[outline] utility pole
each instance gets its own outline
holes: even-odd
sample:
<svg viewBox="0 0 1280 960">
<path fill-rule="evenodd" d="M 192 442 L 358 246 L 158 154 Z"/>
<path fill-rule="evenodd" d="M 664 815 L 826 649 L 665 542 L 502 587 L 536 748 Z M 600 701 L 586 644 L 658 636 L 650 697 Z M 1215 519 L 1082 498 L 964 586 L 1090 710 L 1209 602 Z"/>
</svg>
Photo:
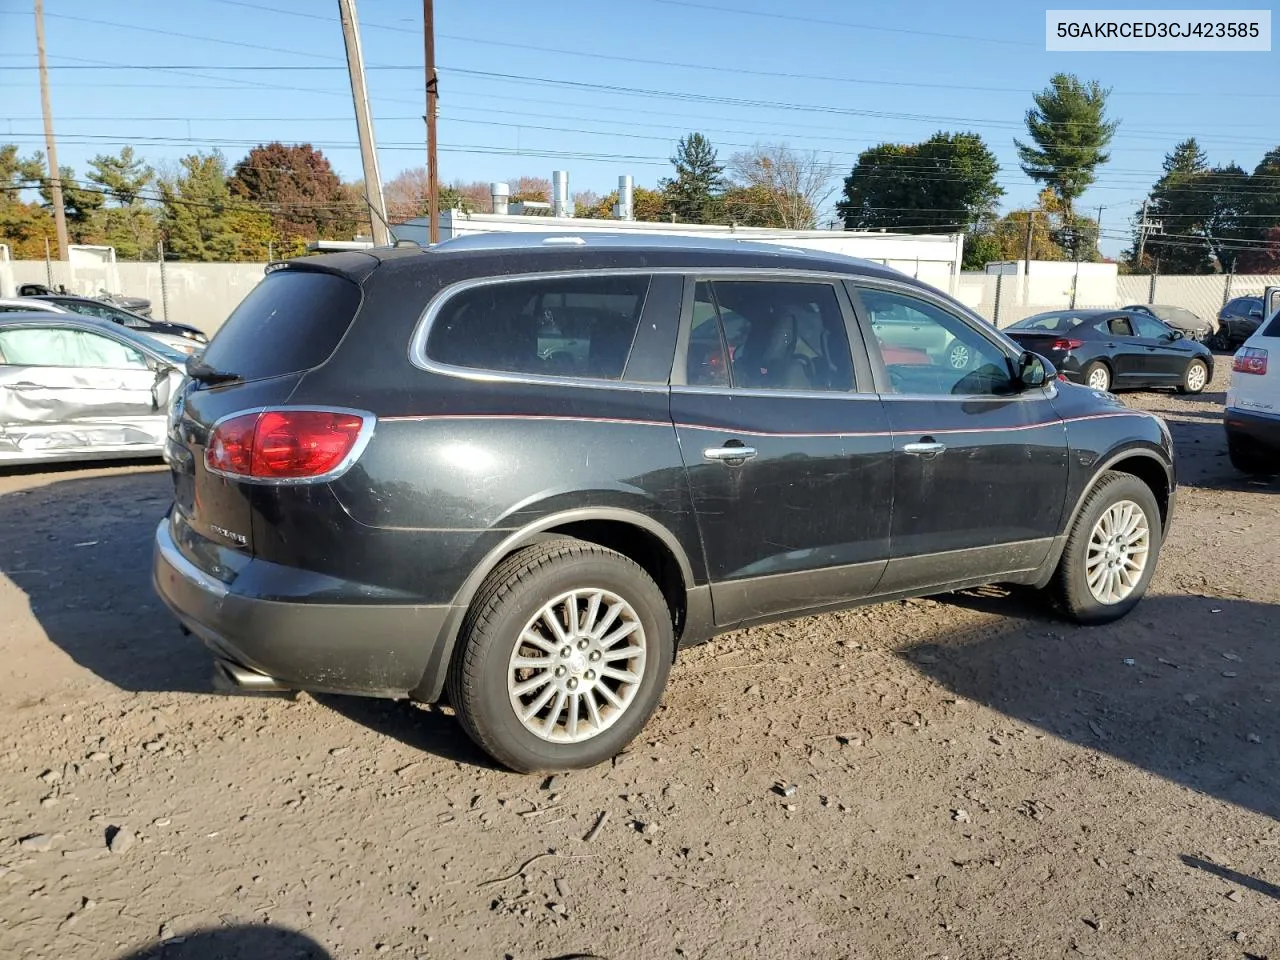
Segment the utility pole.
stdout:
<svg viewBox="0 0 1280 960">
<path fill-rule="evenodd" d="M 1028 218 L 1025 242 L 1025 247 L 1024 260 L 1028 265 L 1031 258 L 1034 215 L 1034 210 L 1028 210 Z"/>
<path fill-rule="evenodd" d="M 1101 224 L 1104 205 L 1100 204 L 1098 208 L 1098 214 L 1096 222 L 1096 238 L 1095 242 L 1099 259 L 1101 260 L 1102 256 L 1101 245 Z"/>
<path fill-rule="evenodd" d="M 434 23 L 433 0 L 424 0 L 424 54 L 426 89 L 427 161 L 428 193 L 429 243 L 434 244 L 439 242 L 439 187 L 437 141 L 438 78 L 435 63 Z"/>
<path fill-rule="evenodd" d="M 341 21 L 354 103 L 365 184 L 365 197 L 370 211 L 372 234 L 375 246 L 389 246 L 391 242 L 374 139 L 373 126 L 365 83 L 364 68 L 355 8 L 355 0 L 338 0 Z"/>
<path fill-rule="evenodd" d="M 60 261 L 69 261 L 69 242 L 61 180 L 56 151 L 48 79 L 43 16 L 43 0 L 35 0 L 34 13 L 41 95 L 50 184 L 50 191 L 54 212 Z"/>
<path fill-rule="evenodd" d="M 1141 220 L 1139 224 L 1139 238 L 1137 250 L 1137 264 L 1140 269 L 1143 262 L 1147 232 L 1154 224 L 1147 219 L 1147 214 L 1149 199 L 1144 199 L 1142 207 Z"/>
</svg>

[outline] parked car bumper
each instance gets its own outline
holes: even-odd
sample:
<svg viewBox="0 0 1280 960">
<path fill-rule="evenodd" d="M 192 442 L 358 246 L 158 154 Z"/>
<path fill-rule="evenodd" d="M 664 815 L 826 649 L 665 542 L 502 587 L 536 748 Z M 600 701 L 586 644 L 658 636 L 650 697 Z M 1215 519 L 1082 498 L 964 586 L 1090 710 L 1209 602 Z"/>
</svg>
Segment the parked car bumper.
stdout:
<svg viewBox="0 0 1280 960">
<path fill-rule="evenodd" d="M 1227 437 L 1238 442 L 1242 441 L 1251 446 L 1280 455 L 1280 415 L 1270 415 L 1228 407 L 1225 412 L 1224 420 Z"/>
<path fill-rule="evenodd" d="M 157 593 L 187 629 L 210 648 L 221 663 L 223 677 L 251 689 L 291 689 L 394 697 L 405 696 L 417 687 L 434 688 L 436 677 L 423 684 L 428 667 L 440 660 L 434 656 L 452 607 L 358 602 L 309 602 L 304 598 L 317 592 L 317 575 L 253 559 L 227 583 L 202 570 L 183 555 L 170 533 L 170 520 L 167 516 L 156 529 L 153 560 L 153 584 Z M 330 578 L 323 578 L 326 596 L 335 594 Z M 270 596 L 253 586 L 271 583 Z"/>
</svg>

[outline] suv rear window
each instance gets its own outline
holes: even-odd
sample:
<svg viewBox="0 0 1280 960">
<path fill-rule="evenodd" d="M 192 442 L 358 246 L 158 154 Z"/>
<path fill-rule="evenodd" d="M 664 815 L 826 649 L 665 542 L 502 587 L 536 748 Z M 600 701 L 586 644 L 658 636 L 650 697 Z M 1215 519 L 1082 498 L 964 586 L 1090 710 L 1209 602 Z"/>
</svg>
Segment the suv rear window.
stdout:
<svg viewBox="0 0 1280 960">
<path fill-rule="evenodd" d="M 577 276 L 489 283 L 463 290 L 446 301 L 432 323 L 426 346 L 427 358 L 443 364 L 484 370 L 578 378 L 619 380 L 624 372 L 649 286 L 649 276 Z"/>
<path fill-rule="evenodd" d="M 285 375 L 311 369 L 327 361 L 348 329 L 358 309 L 362 295 L 358 284 L 341 276 L 314 271 L 285 269 L 267 275 L 246 297 L 216 332 L 201 357 L 208 366 L 251 380 Z"/>
</svg>

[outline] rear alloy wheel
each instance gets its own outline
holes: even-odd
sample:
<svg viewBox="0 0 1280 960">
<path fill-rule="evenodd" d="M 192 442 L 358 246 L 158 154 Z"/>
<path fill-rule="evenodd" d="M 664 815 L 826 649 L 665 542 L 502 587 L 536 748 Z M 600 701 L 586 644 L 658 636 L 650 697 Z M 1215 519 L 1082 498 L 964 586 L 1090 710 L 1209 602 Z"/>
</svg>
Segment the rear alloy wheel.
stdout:
<svg viewBox="0 0 1280 960">
<path fill-rule="evenodd" d="M 1200 394 L 1205 388 L 1209 379 L 1207 365 L 1201 360 L 1197 359 L 1191 361 L 1185 370 L 1182 384 L 1177 388 L 1179 393 L 1186 394 Z"/>
<path fill-rule="evenodd" d="M 1098 624 L 1117 620 L 1129 612 L 1144 595 L 1155 567 L 1161 543 L 1161 520 L 1158 505 L 1150 488 L 1134 475 L 1108 471 L 1087 496 L 1072 527 L 1053 582 L 1054 596 L 1061 611 L 1080 624 Z"/>
<path fill-rule="evenodd" d="M 1111 385 L 1111 373 L 1106 364 L 1099 361 L 1092 361 L 1083 372 L 1083 378 L 1086 385 L 1095 390 L 1109 392 Z"/>
<path fill-rule="evenodd" d="M 957 370 L 967 370 L 972 362 L 972 354 L 970 348 L 962 342 L 957 341 L 951 347 L 948 352 L 948 363 L 951 368 Z"/>
<path fill-rule="evenodd" d="M 561 770 L 592 766 L 617 754 L 640 732 L 659 702 L 673 656 L 674 642 L 671 615 L 661 591 L 645 571 L 623 555 L 586 542 L 560 538 L 521 550 L 500 564 L 481 589 L 465 621 L 447 679 L 447 694 L 469 736 L 498 762 L 521 772 Z"/>
</svg>

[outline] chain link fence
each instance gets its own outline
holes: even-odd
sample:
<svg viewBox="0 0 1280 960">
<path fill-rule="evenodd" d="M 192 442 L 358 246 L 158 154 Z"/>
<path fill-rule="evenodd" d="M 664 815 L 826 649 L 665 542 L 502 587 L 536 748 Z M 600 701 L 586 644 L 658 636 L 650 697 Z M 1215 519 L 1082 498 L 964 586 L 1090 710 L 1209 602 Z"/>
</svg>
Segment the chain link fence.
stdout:
<svg viewBox="0 0 1280 960">
<path fill-rule="evenodd" d="M 959 275 L 954 293 L 957 298 L 996 326 L 1003 328 L 1036 313 L 1063 309 L 1114 308 L 1132 304 L 1161 304 L 1183 307 L 1206 319 L 1216 316 L 1226 302 L 1240 296 L 1260 296 L 1267 286 L 1280 285 L 1280 274 L 1262 275 L 1123 275 L 1115 278 L 1114 297 L 1101 296 L 1096 289 L 1082 290 L 1080 296 L 1075 296 L 1072 282 L 1055 279 L 1046 282 L 1013 274 L 966 273 Z"/>
</svg>

